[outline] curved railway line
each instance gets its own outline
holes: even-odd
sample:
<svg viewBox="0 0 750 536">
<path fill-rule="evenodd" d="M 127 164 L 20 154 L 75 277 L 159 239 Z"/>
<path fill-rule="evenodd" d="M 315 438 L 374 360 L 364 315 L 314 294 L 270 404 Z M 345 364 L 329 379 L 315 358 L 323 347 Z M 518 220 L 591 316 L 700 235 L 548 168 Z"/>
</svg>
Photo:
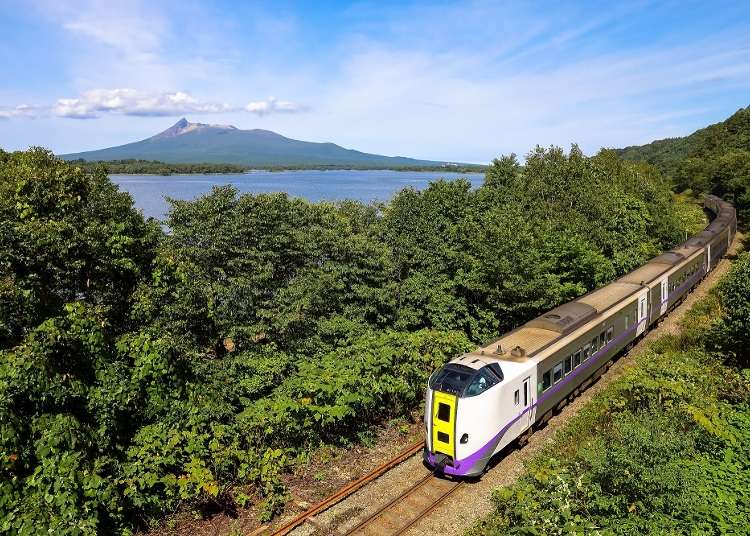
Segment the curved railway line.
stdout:
<svg viewBox="0 0 750 536">
<path fill-rule="evenodd" d="M 437 469 L 435 473 L 428 472 L 422 475 L 414 475 L 403 491 L 394 493 L 395 497 L 389 500 L 384 496 L 384 503 L 357 521 L 354 525 L 347 529 L 335 522 L 341 528 L 334 528 L 317 520 L 315 516 L 329 509 L 394 468 L 414 456 L 425 448 L 425 442 L 420 440 L 365 475 L 337 491 L 313 507 L 295 517 L 271 532 L 267 526 L 256 530 L 250 535 L 281 536 L 288 534 L 305 523 L 310 523 L 317 533 L 339 535 L 399 535 L 407 532 L 442 505 L 467 483 L 465 479 L 449 479 L 441 471 L 442 467 Z M 592 377 L 592 381 L 583 384 L 566 396 L 560 404 L 548 413 L 557 413 L 579 396 L 592 383 L 608 370 L 613 362 L 612 358 Z M 541 419 L 515 442 L 521 447 L 526 444 L 533 430 L 545 427 L 549 419 Z M 698 286 L 696 282 L 668 310 L 674 309 Z M 627 354 L 641 336 L 623 348 L 614 358 Z M 727 252 L 735 237 L 729 233 L 729 244 L 725 243 L 721 255 Z M 663 318 L 653 323 L 653 327 L 661 323 Z M 347 524 L 351 524 L 354 519 L 349 519 Z M 645 331 L 650 331 L 651 325 Z M 370 510 L 369 504 L 366 510 Z"/>
</svg>

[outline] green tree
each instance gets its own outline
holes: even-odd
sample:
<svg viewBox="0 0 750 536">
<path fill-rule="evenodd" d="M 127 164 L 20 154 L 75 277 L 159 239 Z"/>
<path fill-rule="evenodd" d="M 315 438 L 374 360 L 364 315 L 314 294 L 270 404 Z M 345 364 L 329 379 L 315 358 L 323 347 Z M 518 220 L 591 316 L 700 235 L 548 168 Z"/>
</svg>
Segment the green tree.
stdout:
<svg viewBox="0 0 750 536">
<path fill-rule="evenodd" d="M 736 259 L 727 277 L 719 284 L 719 290 L 722 306 L 722 315 L 708 338 L 718 350 L 725 352 L 730 362 L 734 363 L 741 368 L 750 368 L 750 253 L 744 252 Z"/>
<path fill-rule="evenodd" d="M 144 221 L 139 212 L 134 209 L 130 195 L 118 191 L 103 172 L 89 173 L 55 159 L 47 150 L 35 149 L 27 152 L 7 153 L 0 151 L 0 280 L 0 348 L 7 348 L 18 342 L 26 332 L 47 318 L 60 312 L 65 303 L 80 300 L 106 307 L 109 319 L 124 327 L 130 293 L 150 264 L 159 230 L 155 224 Z"/>
</svg>

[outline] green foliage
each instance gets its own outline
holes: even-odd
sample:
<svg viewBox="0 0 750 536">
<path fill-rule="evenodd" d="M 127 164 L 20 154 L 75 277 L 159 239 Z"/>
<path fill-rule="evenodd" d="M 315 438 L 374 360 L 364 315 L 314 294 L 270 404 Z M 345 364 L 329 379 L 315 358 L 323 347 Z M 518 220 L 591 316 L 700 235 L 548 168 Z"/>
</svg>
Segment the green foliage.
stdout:
<svg viewBox="0 0 750 536">
<path fill-rule="evenodd" d="M 745 252 L 738 256 L 728 276 L 719 286 L 719 291 L 722 308 L 721 317 L 714 328 L 709 340 L 713 341 L 714 347 L 726 354 L 730 361 L 742 368 L 750 368 L 750 253 Z"/>
<path fill-rule="evenodd" d="M 623 163 L 611 151 L 587 158 L 574 146 L 568 155 L 558 148 L 536 149 L 527 156 L 526 166 L 521 169 L 513 155 L 495 160 L 487 172 L 484 187 L 472 192 L 468 181 L 437 182 L 421 192 L 408 189 L 398 193 L 384 210 L 380 234 L 392 251 L 393 279 L 397 284 L 395 323 L 401 329 L 428 327 L 465 330 L 474 340 L 482 340 L 514 327 L 533 316 L 596 287 L 637 266 L 667 246 L 677 243 L 682 234 L 673 215 L 671 197 L 666 183 L 648 166 Z"/>
<path fill-rule="evenodd" d="M 468 181 L 437 181 L 421 192 L 406 188 L 385 205 L 311 203 L 282 194 L 240 195 L 232 187 L 218 188 L 194 201 L 172 201 L 167 234 L 132 208 L 132 200 L 109 182 L 102 167 L 93 170 L 59 161 L 43 150 L 0 154 L 0 442 L 0 531 L 23 534 L 44 531 L 64 534 L 129 533 L 181 508 L 214 510 L 258 503 L 264 520 L 278 512 L 287 497 L 282 476 L 289 466 L 323 445 L 367 442 L 375 425 L 418 409 L 428 374 L 452 356 L 551 307 L 598 286 L 681 238 L 667 185 L 648 166 L 622 163 L 607 151 L 588 159 L 575 147 L 570 151 L 535 149 L 522 169 L 511 156 L 494 163 L 483 187 L 473 190 Z"/>
<path fill-rule="evenodd" d="M 617 152 L 626 160 L 644 161 L 654 165 L 666 176 L 671 178 L 678 192 L 689 189 L 695 194 L 712 193 L 733 200 L 738 211 L 738 216 L 744 223 L 750 219 L 750 107 L 741 109 L 724 121 L 699 130 L 687 137 L 661 140 L 639 147 L 629 147 Z"/>
<path fill-rule="evenodd" d="M 87 161 L 83 159 L 70 160 L 70 163 L 87 171 L 94 172 L 101 168 L 107 173 L 116 174 L 148 174 L 161 175 L 184 174 L 209 174 L 242 173 L 247 171 L 248 167 L 232 164 L 208 163 L 167 163 L 158 161 L 130 159 L 122 160 L 96 161 Z"/>
<path fill-rule="evenodd" d="M 351 434 L 350 430 L 362 430 L 373 423 L 406 413 L 420 402 L 423 387 L 430 373 L 453 355 L 467 351 L 474 345 L 461 333 L 424 330 L 413 333 L 386 332 L 363 336 L 351 344 L 323 356 L 318 360 L 300 362 L 295 375 L 286 380 L 272 395 L 259 400 L 240 415 L 240 419 L 266 442 L 281 445 L 314 445 L 323 442 L 337 442 Z"/>
<path fill-rule="evenodd" d="M 27 152 L 7 153 L 0 151 L 0 280 L 0 349 L 7 348 L 17 343 L 28 331 L 59 311 L 65 303 L 80 300 L 107 307 L 109 320 L 121 323 L 127 311 L 129 298 L 133 288 L 150 263 L 158 231 L 155 224 L 144 222 L 139 212 L 134 209 L 129 195 L 121 192 L 101 172 L 90 174 L 56 160 L 47 150 L 35 149 Z"/>
<path fill-rule="evenodd" d="M 684 231 L 683 239 L 688 237 L 700 233 L 706 226 L 708 222 L 703 207 L 702 201 L 692 196 L 692 191 L 688 190 L 680 194 L 674 194 L 674 218 L 676 219 L 678 227 Z"/>
</svg>

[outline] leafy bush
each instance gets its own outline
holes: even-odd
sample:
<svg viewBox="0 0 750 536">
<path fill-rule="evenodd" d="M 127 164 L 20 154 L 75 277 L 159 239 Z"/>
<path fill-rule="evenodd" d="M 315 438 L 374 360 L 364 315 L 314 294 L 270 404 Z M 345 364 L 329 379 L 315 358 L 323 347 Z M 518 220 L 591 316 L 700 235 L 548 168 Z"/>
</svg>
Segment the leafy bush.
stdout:
<svg viewBox="0 0 750 536">
<path fill-rule="evenodd" d="M 708 339 L 713 342 L 714 348 L 726 353 L 731 362 L 742 368 L 750 368 L 750 253 L 744 252 L 736 259 L 728 276 L 719 286 L 719 292 L 722 306 L 720 319 Z"/>
</svg>

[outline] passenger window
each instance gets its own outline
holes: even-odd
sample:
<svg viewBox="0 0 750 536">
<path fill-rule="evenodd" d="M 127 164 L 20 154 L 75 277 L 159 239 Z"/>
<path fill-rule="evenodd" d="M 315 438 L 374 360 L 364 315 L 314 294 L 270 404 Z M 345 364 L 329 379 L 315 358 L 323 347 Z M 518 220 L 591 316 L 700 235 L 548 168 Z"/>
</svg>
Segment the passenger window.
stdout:
<svg viewBox="0 0 750 536">
<path fill-rule="evenodd" d="M 585 345 L 583 351 L 583 361 L 587 360 L 590 357 L 591 353 L 589 345 Z"/>
<path fill-rule="evenodd" d="M 564 371 L 566 375 L 570 373 L 572 369 L 572 356 L 569 356 L 565 359 L 564 364 Z"/>
<path fill-rule="evenodd" d="M 611 342 L 613 339 L 613 327 L 610 327 L 607 329 L 606 336 L 607 343 Z"/>
<path fill-rule="evenodd" d="M 573 364 L 574 368 L 579 366 L 581 362 L 581 350 L 580 350 L 576 352 L 574 356 L 574 362 Z"/>
<path fill-rule="evenodd" d="M 557 383 L 562 379 L 563 375 L 563 364 L 564 363 L 560 362 L 554 366 L 553 369 L 553 383 Z"/>
<path fill-rule="evenodd" d="M 598 337 L 593 338 L 590 345 L 591 347 L 591 354 L 596 353 L 596 352 L 598 349 Z"/>
<path fill-rule="evenodd" d="M 600 348 L 604 347 L 606 343 L 605 334 L 606 333 L 602 332 L 599 337 L 599 346 Z"/>
<path fill-rule="evenodd" d="M 548 389 L 551 385 L 551 371 L 547 371 L 543 374 L 542 379 L 542 389 L 543 391 Z"/>
<path fill-rule="evenodd" d="M 519 404 L 519 390 L 515 390 L 514 395 L 514 404 L 517 405 Z"/>
</svg>

